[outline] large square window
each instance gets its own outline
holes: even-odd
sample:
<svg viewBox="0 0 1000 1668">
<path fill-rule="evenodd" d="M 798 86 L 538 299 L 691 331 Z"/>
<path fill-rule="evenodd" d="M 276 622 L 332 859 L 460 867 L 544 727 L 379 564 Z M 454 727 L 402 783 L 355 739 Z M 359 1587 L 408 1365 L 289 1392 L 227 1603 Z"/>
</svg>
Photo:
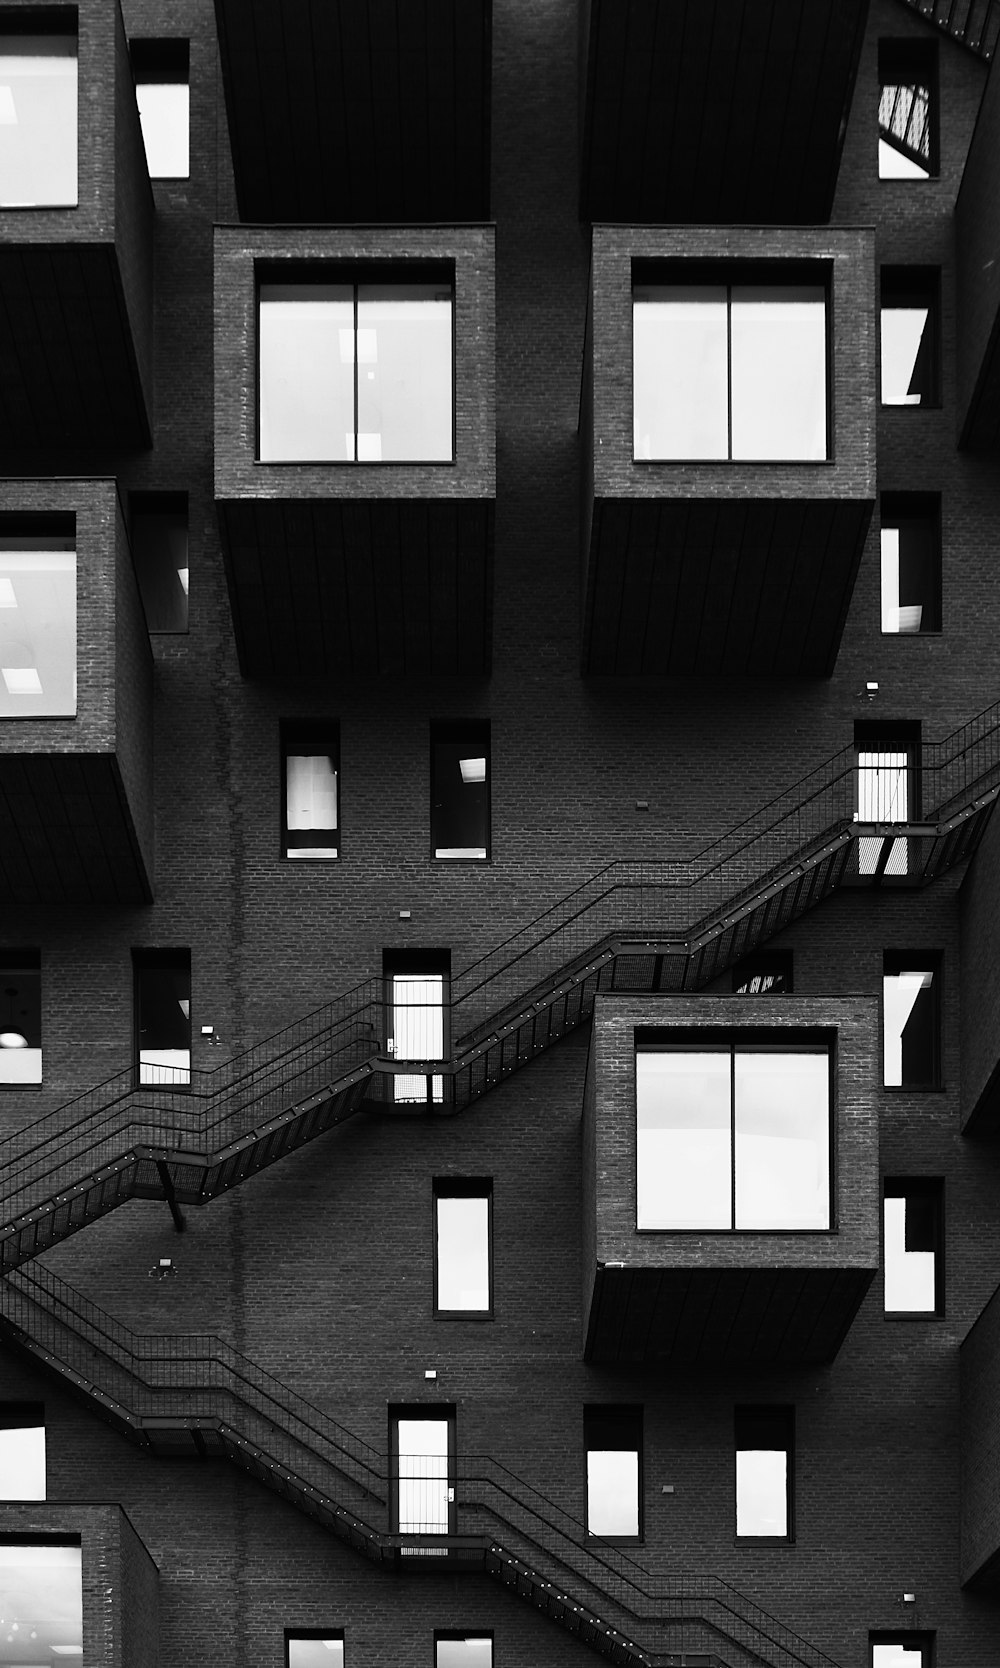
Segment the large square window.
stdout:
<svg viewBox="0 0 1000 1668">
<path fill-rule="evenodd" d="M 434 1182 L 434 1308 L 437 1315 L 487 1315 L 492 1312 L 491 1241 L 492 1185 L 489 1181 L 442 1177 Z"/>
<path fill-rule="evenodd" d="M 82 1555 L 80 1542 L 56 1537 L 41 1539 L 7 1536 L 0 1540 L 0 1613 L 8 1624 L 0 1630 L 0 1664 L 83 1663 Z"/>
<path fill-rule="evenodd" d="M 943 1313 L 943 1184 L 939 1178 L 887 1179 L 884 1184 L 883 1218 L 884 1308 L 889 1315 L 930 1315 Z"/>
<path fill-rule="evenodd" d="M 259 287 L 259 456 L 262 461 L 318 461 L 363 463 L 449 461 L 453 459 L 453 287 L 450 282 L 395 279 L 383 282 L 265 281 Z"/>
<path fill-rule="evenodd" d="M 881 629 L 884 634 L 924 634 L 938 632 L 941 627 L 941 580 L 940 497 L 928 494 L 883 494 L 881 501 Z"/>
<path fill-rule="evenodd" d="M 75 716 L 77 708 L 77 567 L 75 531 L 72 517 L 0 519 L 0 718 Z"/>
<path fill-rule="evenodd" d="M 824 282 L 795 283 L 642 283 L 633 287 L 634 456 L 638 460 L 816 461 L 828 458 L 827 336 L 827 290 Z"/>
<path fill-rule="evenodd" d="M 191 1046 L 191 971 L 189 950 L 135 950 L 133 954 L 134 977 L 136 1070 L 137 1082 L 141 1085 L 160 1087 L 186 1087 L 190 1082 Z"/>
<path fill-rule="evenodd" d="M 487 722 L 433 724 L 431 738 L 431 848 L 434 859 L 460 859 L 485 861 L 489 855 L 490 816 L 489 809 L 490 728 Z"/>
<path fill-rule="evenodd" d="M 587 1511 L 586 1516 L 588 1533 L 606 1538 L 640 1538 L 642 1533 L 642 1406 L 591 1405 L 584 1408 L 584 1438 L 586 1458 Z"/>
<path fill-rule="evenodd" d="M 886 1087 L 923 1090 L 940 1087 L 940 953 L 919 951 L 886 951 L 884 955 L 883 988 L 883 1081 Z"/>
<path fill-rule="evenodd" d="M 824 1044 L 806 1048 L 713 1045 L 702 1049 L 669 1045 L 637 1052 L 637 1225 L 639 1229 L 822 1230 L 830 1228 L 830 1051 Z"/>
<path fill-rule="evenodd" d="M 78 200 L 77 139 L 78 66 L 76 33 L 61 27 L 52 32 L 42 32 L 29 11 L 24 13 L 24 29 L 13 27 L 9 13 L 4 16 L 0 33 L 0 208 L 76 206 Z M 63 16 L 75 18 L 68 10 Z"/>
<path fill-rule="evenodd" d="M 282 725 L 282 855 L 287 859 L 325 861 L 336 860 L 340 852 L 339 801 L 339 731 L 334 723 L 311 725 Z"/>
<path fill-rule="evenodd" d="M 0 951 L 0 1085 L 19 1085 L 40 1083 L 42 1079 L 41 982 L 40 956 L 37 950 Z"/>
<path fill-rule="evenodd" d="M 937 62 L 936 43 L 928 41 L 881 40 L 879 44 L 878 172 L 881 179 L 926 180 L 938 172 L 937 115 Z"/>
<path fill-rule="evenodd" d="M 936 270 L 883 267 L 881 273 L 881 403 L 886 406 L 933 407 L 940 403 L 939 276 Z"/>
<path fill-rule="evenodd" d="M 189 42 L 183 39 L 134 39 L 129 43 L 136 88 L 136 98 L 150 179 L 188 178 L 189 172 Z"/>
<path fill-rule="evenodd" d="M 344 1668 L 345 1660 L 344 1634 L 342 1630 L 330 1630 L 302 1631 L 286 1635 L 286 1668 Z"/>
<path fill-rule="evenodd" d="M 794 1416 L 792 1408 L 753 1406 L 735 1409 L 736 1497 L 736 1535 L 740 1538 L 790 1539 L 792 1532 L 793 1468 L 793 1442 Z"/>
<path fill-rule="evenodd" d="M 148 631 L 152 634 L 180 634 L 188 631 L 189 558 L 188 553 L 188 499 L 186 493 L 131 493 L 129 497 L 131 549 Z"/>
</svg>

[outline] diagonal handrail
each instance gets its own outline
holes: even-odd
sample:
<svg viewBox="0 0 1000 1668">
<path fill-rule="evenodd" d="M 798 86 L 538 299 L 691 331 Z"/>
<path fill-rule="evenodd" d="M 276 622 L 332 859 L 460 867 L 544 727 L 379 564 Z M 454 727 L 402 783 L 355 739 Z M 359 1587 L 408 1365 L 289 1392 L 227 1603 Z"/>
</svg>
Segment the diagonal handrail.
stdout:
<svg viewBox="0 0 1000 1668">
<path fill-rule="evenodd" d="M 602 943 L 621 941 L 685 942 L 699 931 L 717 931 L 726 913 L 769 881 L 812 859 L 824 843 L 864 836 L 856 817 L 857 767 L 854 747 L 845 747 L 694 854 L 682 857 L 611 862 L 453 977 L 450 996 L 452 1058 L 440 1063 L 445 1075 L 496 1026 L 498 1017 L 541 990 L 553 991 L 570 970 Z M 195 1070 L 185 1094 L 134 1086 L 131 1073 L 122 1071 L 9 1138 L 1 1147 L 0 1230 L 8 1232 L 25 1213 L 76 1187 L 81 1178 L 110 1171 L 143 1148 L 213 1160 L 310 1097 L 330 1092 L 350 1075 L 393 1072 L 380 1049 L 386 1023 L 382 980 L 370 978 L 211 1071 Z M 1000 702 L 994 703 L 942 740 L 922 747 L 918 774 L 926 811 L 921 834 L 968 814 L 1000 787 Z"/>
<path fill-rule="evenodd" d="M 389 1458 L 224 1341 L 211 1334 L 148 1335 L 134 1333 L 37 1262 L 0 1282 L 0 1326 L 17 1342 L 81 1390 L 137 1441 L 162 1428 L 192 1432 L 226 1429 L 284 1480 L 294 1479 L 305 1497 L 321 1495 L 335 1513 L 347 1512 L 388 1557 L 404 1539 L 390 1525 Z M 679 1569 L 659 1575 L 624 1549 L 593 1536 L 575 1516 L 490 1455 L 461 1455 L 455 1472 L 462 1539 L 477 1533 L 491 1550 L 502 1547 L 527 1562 L 538 1580 L 576 1583 L 575 1596 L 587 1604 L 616 1607 L 631 1630 L 658 1628 L 696 1616 L 777 1668 L 837 1668 L 831 1659 L 720 1578 Z"/>
</svg>

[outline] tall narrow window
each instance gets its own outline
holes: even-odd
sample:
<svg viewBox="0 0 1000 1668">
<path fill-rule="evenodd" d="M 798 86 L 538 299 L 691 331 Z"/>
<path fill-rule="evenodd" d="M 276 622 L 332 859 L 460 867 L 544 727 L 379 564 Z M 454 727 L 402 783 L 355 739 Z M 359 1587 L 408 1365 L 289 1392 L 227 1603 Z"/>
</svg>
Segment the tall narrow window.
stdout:
<svg viewBox="0 0 1000 1668">
<path fill-rule="evenodd" d="M 138 1084 L 161 1087 L 183 1087 L 190 1083 L 191 1043 L 191 985 L 190 954 L 188 950 L 135 950 L 133 954 L 135 997 L 136 1067 Z"/>
<path fill-rule="evenodd" d="M 883 1214 L 884 1306 L 887 1314 L 911 1315 L 942 1314 L 943 1308 L 943 1185 L 940 1179 L 887 1179 L 884 1184 Z"/>
<path fill-rule="evenodd" d="M 883 1026 L 884 1086 L 911 1089 L 931 1089 L 940 1086 L 940 953 L 924 951 L 887 951 L 884 955 L 883 992 Z"/>
<path fill-rule="evenodd" d="M 881 401 L 883 405 L 922 407 L 936 406 L 940 403 L 939 274 L 931 269 L 883 267 L 881 273 Z"/>
<path fill-rule="evenodd" d="M 259 289 L 259 455 L 262 461 L 342 461 L 359 463 L 449 461 L 453 458 L 453 296 L 451 283 L 438 280 L 378 282 L 261 282 Z"/>
<path fill-rule="evenodd" d="M 437 1631 L 434 1636 L 435 1652 L 435 1668 L 492 1668 L 493 1658 L 493 1641 L 490 1635 Z"/>
<path fill-rule="evenodd" d="M 345 1668 L 345 1651 L 343 1630 L 329 1630 L 301 1631 L 286 1635 L 286 1668 Z"/>
<path fill-rule="evenodd" d="M 489 1181 L 442 1177 L 433 1183 L 434 1213 L 434 1310 L 438 1315 L 487 1315 L 492 1311 L 491 1238 L 492 1185 Z"/>
<path fill-rule="evenodd" d="M 0 1500 L 44 1500 L 46 1496 L 46 1466 L 44 1405 L 40 1403 L 0 1401 Z"/>
<path fill-rule="evenodd" d="M 732 993 L 742 995 L 766 995 L 789 994 L 793 991 L 793 952 L 789 950 L 771 950 L 748 957 L 734 967 L 732 977 Z"/>
<path fill-rule="evenodd" d="M 40 954 L 37 950 L 0 950 L 0 1085 L 19 1085 L 40 1083 L 42 1079 L 41 990 Z"/>
<path fill-rule="evenodd" d="M 77 709 L 77 614 L 76 541 L 73 517 L 0 518 L 0 718 L 74 716 Z"/>
<path fill-rule="evenodd" d="M 584 1441 L 586 1457 L 587 1517 L 588 1533 L 607 1538 L 640 1538 L 642 1533 L 642 1406 L 591 1405 L 584 1408 Z"/>
<path fill-rule="evenodd" d="M 189 174 L 189 42 L 182 39 L 133 39 L 129 44 L 136 89 L 136 95 L 149 175 L 151 179 L 187 178 Z"/>
<path fill-rule="evenodd" d="M 880 40 L 878 51 L 879 85 L 878 138 L 878 173 L 882 179 L 925 180 L 938 172 L 937 114 L 937 60 L 936 43 L 928 41 Z"/>
<path fill-rule="evenodd" d="M 933 1636 L 929 1634 L 905 1631 L 900 1633 L 874 1633 L 870 1635 L 871 1659 L 871 1668 L 933 1668 Z"/>
<path fill-rule="evenodd" d="M 749 1406 L 735 1409 L 736 1489 L 736 1535 L 741 1537 L 790 1539 L 792 1534 L 794 1409 L 788 1407 Z"/>
<path fill-rule="evenodd" d="M 639 283 L 633 289 L 634 456 L 638 460 L 818 460 L 827 458 L 827 292 L 823 282 L 798 283 Z"/>
<path fill-rule="evenodd" d="M 427 1406 L 419 1405 L 390 1407 L 390 1442 L 393 1465 L 393 1515 L 397 1533 L 444 1534 L 455 1532 L 455 1409 L 450 1406 Z"/>
<path fill-rule="evenodd" d="M 866 824 L 903 824 L 919 820 L 919 791 L 920 725 L 910 723 L 888 726 L 859 722 L 855 726 L 855 742 L 857 753 L 857 803 L 854 820 Z M 861 876 L 884 877 L 905 876 L 908 871 L 908 840 L 906 836 L 860 835 L 858 842 L 858 865 Z"/>
<path fill-rule="evenodd" d="M 78 66 L 75 13 L 66 7 L 54 16 L 72 20 L 72 32 L 63 22 L 52 32 L 42 32 L 32 12 L 25 9 L 15 21 L 5 12 L 0 27 L 0 208 L 76 206 L 78 199 L 77 141 Z"/>
<path fill-rule="evenodd" d="M 4 1641 L 0 1658 L 12 1664 L 84 1662 L 83 1630 L 82 1551 L 79 1537 L 56 1535 L 43 1537 L 11 1534 L 0 1539 L 0 1615 L 6 1618 L 30 1618 L 34 1637 L 14 1654 L 8 1654 L 12 1624 L 0 1636 Z"/>
<path fill-rule="evenodd" d="M 881 501 L 881 629 L 884 634 L 924 634 L 938 632 L 941 627 L 941 585 L 940 496 L 927 494 L 883 494 Z"/>
<path fill-rule="evenodd" d="M 489 853 L 490 818 L 489 813 L 490 729 L 487 722 L 462 724 L 434 724 L 431 733 L 431 845 L 433 857 L 439 859 L 487 860 Z"/>
<path fill-rule="evenodd" d="M 340 853 L 339 800 L 339 733 L 336 724 L 304 725 L 290 723 L 282 727 L 282 855 L 288 859 L 325 861 L 337 859 Z"/>
<path fill-rule="evenodd" d="M 435 950 L 385 951 L 383 955 L 387 1028 L 387 1049 L 397 1062 L 442 1060 L 446 1054 L 450 964 L 450 952 Z M 401 1073 L 393 1077 L 393 1097 L 397 1102 L 440 1103 L 444 1098 L 444 1079 L 441 1074 Z"/>
<path fill-rule="evenodd" d="M 188 499 L 186 493 L 131 493 L 129 499 L 132 555 L 149 633 L 176 634 L 188 631 L 189 558 L 188 553 Z"/>
</svg>

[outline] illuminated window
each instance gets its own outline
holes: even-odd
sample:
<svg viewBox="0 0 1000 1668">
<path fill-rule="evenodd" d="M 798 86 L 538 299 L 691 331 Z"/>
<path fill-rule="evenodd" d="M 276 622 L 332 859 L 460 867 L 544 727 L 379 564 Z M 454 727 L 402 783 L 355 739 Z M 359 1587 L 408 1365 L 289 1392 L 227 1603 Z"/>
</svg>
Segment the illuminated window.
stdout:
<svg viewBox="0 0 1000 1668">
<path fill-rule="evenodd" d="M 342 1630 L 333 1630 L 301 1631 L 286 1635 L 286 1668 L 344 1668 L 345 1661 L 344 1635 Z"/>
<path fill-rule="evenodd" d="M 927 494 L 883 494 L 881 501 L 881 628 L 883 633 L 912 635 L 933 633 L 941 630 L 941 586 L 940 497 Z"/>
<path fill-rule="evenodd" d="M 488 1315 L 492 1310 L 491 1239 L 492 1185 L 489 1181 L 444 1178 L 434 1181 L 434 1310 L 439 1315 Z"/>
<path fill-rule="evenodd" d="M 926 180 L 938 172 L 937 115 L 937 62 L 936 43 L 928 41 L 881 40 L 879 46 L 878 173 L 882 179 Z"/>
<path fill-rule="evenodd" d="M 0 518 L 0 718 L 29 718 L 76 715 L 77 705 L 77 565 L 74 517 Z"/>
<path fill-rule="evenodd" d="M 450 964 L 450 954 L 444 950 L 383 951 L 387 1036 L 387 1051 L 397 1061 L 435 1061 L 446 1057 Z M 392 1077 L 393 1097 L 397 1102 L 440 1103 L 444 1098 L 444 1077 L 439 1074 L 400 1073 Z"/>
<path fill-rule="evenodd" d="M 882 267 L 881 276 L 881 403 L 886 406 L 933 407 L 940 404 L 939 275 L 935 270 Z"/>
<path fill-rule="evenodd" d="M 37 950 L 0 950 L 0 1085 L 19 1085 L 40 1083 L 42 1079 L 41 990 L 40 954 Z"/>
<path fill-rule="evenodd" d="M 136 95 L 149 175 L 151 179 L 187 178 L 189 174 L 189 42 L 181 39 L 134 39 L 129 43 L 136 88 Z"/>
<path fill-rule="evenodd" d="M 453 1534 L 455 1527 L 455 1411 L 453 1406 L 418 1405 L 390 1407 L 390 1443 L 392 1458 L 392 1514 L 395 1530 L 400 1533 L 429 1534 Z"/>
<path fill-rule="evenodd" d="M 735 1409 L 736 1489 L 736 1533 L 738 1537 L 790 1539 L 792 1534 L 794 1413 L 791 1407 L 749 1406 Z"/>
<path fill-rule="evenodd" d="M 493 1643 L 492 1636 L 439 1631 L 434 1634 L 435 1668 L 493 1668 Z"/>
<path fill-rule="evenodd" d="M 66 1537 L 4 1536 L 0 1542 L 0 1613 L 7 1623 L 0 1647 L 0 1662 L 23 1663 L 83 1662 L 82 1550 L 79 1541 Z M 11 1646 L 17 1641 L 14 1624 L 27 1635 L 35 1634 L 11 1655 Z"/>
<path fill-rule="evenodd" d="M 612 1406 L 603 1404 L 584 1407 L 584 1438 L 586 1458 L 587 1510 L 586 1518 L 588 1533 L 607 1538 L 640 1538 L 642 1533 L 642 1431 L 643 1411 L 641 1406 Z"/>
<path fill-rule="evenodd" d="M 44 1500 L 46 1496 L 46 1464 L 44 1407 L 42 1403 L 0 1402 L 0 1500 Z"/>
<path fill-rule="evenodd" d="M 135 1005 L 136 1059 L 137 1082 L 141 1085 L 161 1087 L 184 1087 L 190 1083 L 191 1046 L 191 985 L 190 954 L 188 950 L 135 950 L 133 954 Z"/>
<path fill-rule="evenodd" d="M 884 1306 L 886 1313 L 903 1315 L 938 1314 L 943 1313 L 943 1183 L 938 1179 L 886 1179 L 884 1184 L 883 1215 Z"/>
<path fill-rule="evenodd" d="M 77 156 L 77 34 L 44 31 L 27 9 L 14 23 L 9 12 L 4 14 L 0 39 L 0 208 L 76 206 L 78 199 Z"/>
<path fill-rule="evenodd" d="M 488 723 L 433 724 L 431 739 L 431 854 L 438 859 L 486 860 L 489 855 L 489 796 L 490 728 Z"/>
<path fill-rule="evenodd" d="M 885 1086 L 909 1089 L 932 1089 L 940 1086 L 940 954 L 933 951 L 885 951 L 883 981 L 883 1079 Z"/>
<path fill-rule="evenodd" d="M 450 461 L 453 456 L 453 295 L 451 283 L 392 280 L 385 282 L 260 282 L 259 293 L 259 458 L 264 461 L 335 461 L 360 463 Z"/>
<path fill-rule="evenodd" d="M 325 861 L 337 859 L 340 852 L 339 800 L 339 738 L 337 725 L 327 723 L 320 725 L 283 725 L 282 730 L 282 854 L 287 859 Z"/>
</svg>

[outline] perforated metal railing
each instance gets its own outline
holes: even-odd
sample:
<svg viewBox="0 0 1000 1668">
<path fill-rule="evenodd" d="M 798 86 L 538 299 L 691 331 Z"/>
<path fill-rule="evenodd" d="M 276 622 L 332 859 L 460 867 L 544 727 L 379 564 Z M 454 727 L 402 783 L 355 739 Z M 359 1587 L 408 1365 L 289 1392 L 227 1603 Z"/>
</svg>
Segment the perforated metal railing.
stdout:
<svg viewBox="0 0 1000 1668">
<path fill-rule="evenodd" d="M 1000 34 L 1000 0 L 900 0 L 901 4 L 980 56 L 989 59 L 994 55 Z"/>
<path fill-rule="evenodd" d="M 382 979 L 370 979 L 211 1072 L 192 1071 L 189 1093 L 134 1087 L 130 1073 L 119 1074 L 24 1130 L 0 1148 L 0 1266 L 7 1269 L 136 1195 L 200 1202 L 218 1194 L 374 1100 L 403 1111 L 420 1097 L 453 1110 L 468 1103 L 591 1012 L 596 991 L 614 986 L 617 959 L 650 946 L 675 962 L 674 984 L 634 982 L 628 989 L 692 988 L 720 970 L 739 945 L 744 949 L 841 884 L 923 884 L 973 849 L 1000 785 L 1000 704 L 994 704 L 940 743 L 926 744 L 913 764 L 908 808 L 923 800 L 922 821 L 879 826 L 858 821 L 858 762 L 854 747 L 843 749 L 692 857 L 611 863 L 452 979 L 447 1025 L 430 1024 L 429 1031 L 450 1036 L 449 1057 L 420 1076 L 424 1061 L 404 1064 L 384 1052 L 388 1020 Z M 732 927 L 738 919 L 752 924 L 740 937 Z M 716 945 L 712 962 L 705 960 L 706 943 Z"/>
<path fill-rule="evenodd" d="M 467 1563 L 474 1552 L 480 1566 L 503 1578 L 513 1564 L 533 1602 L 557 1616 L 566 1603 L 617 1638 L 622 1659 L 638 1661 L 667 1652 L 718 1647 L 734 1665 L 747 1659 L 780 1668 L 835 1668 L 830 1659 L 724 1581 L 682 1570 L 657 1575 L 623 1549 L 589 1535 L 580 1520 L 489 1455 L 405 1457 L 398 1463 L 395 1512 L 405 1520 L 402 1530 L 393 1521 L 388 1455 L 355 1435 L 217 1337 L 205 1334 L 135 1335 L 37 1262 L 0 1282 L 0 1330 L 90 1398 L 105 1417 L 136 1442 L 167 1452 L 194 1451 L 231 1458 L 375 1558 L 435 1553 Z M 446 1504 L 449 1486 L 457 1498 Z"/>
</svg>

